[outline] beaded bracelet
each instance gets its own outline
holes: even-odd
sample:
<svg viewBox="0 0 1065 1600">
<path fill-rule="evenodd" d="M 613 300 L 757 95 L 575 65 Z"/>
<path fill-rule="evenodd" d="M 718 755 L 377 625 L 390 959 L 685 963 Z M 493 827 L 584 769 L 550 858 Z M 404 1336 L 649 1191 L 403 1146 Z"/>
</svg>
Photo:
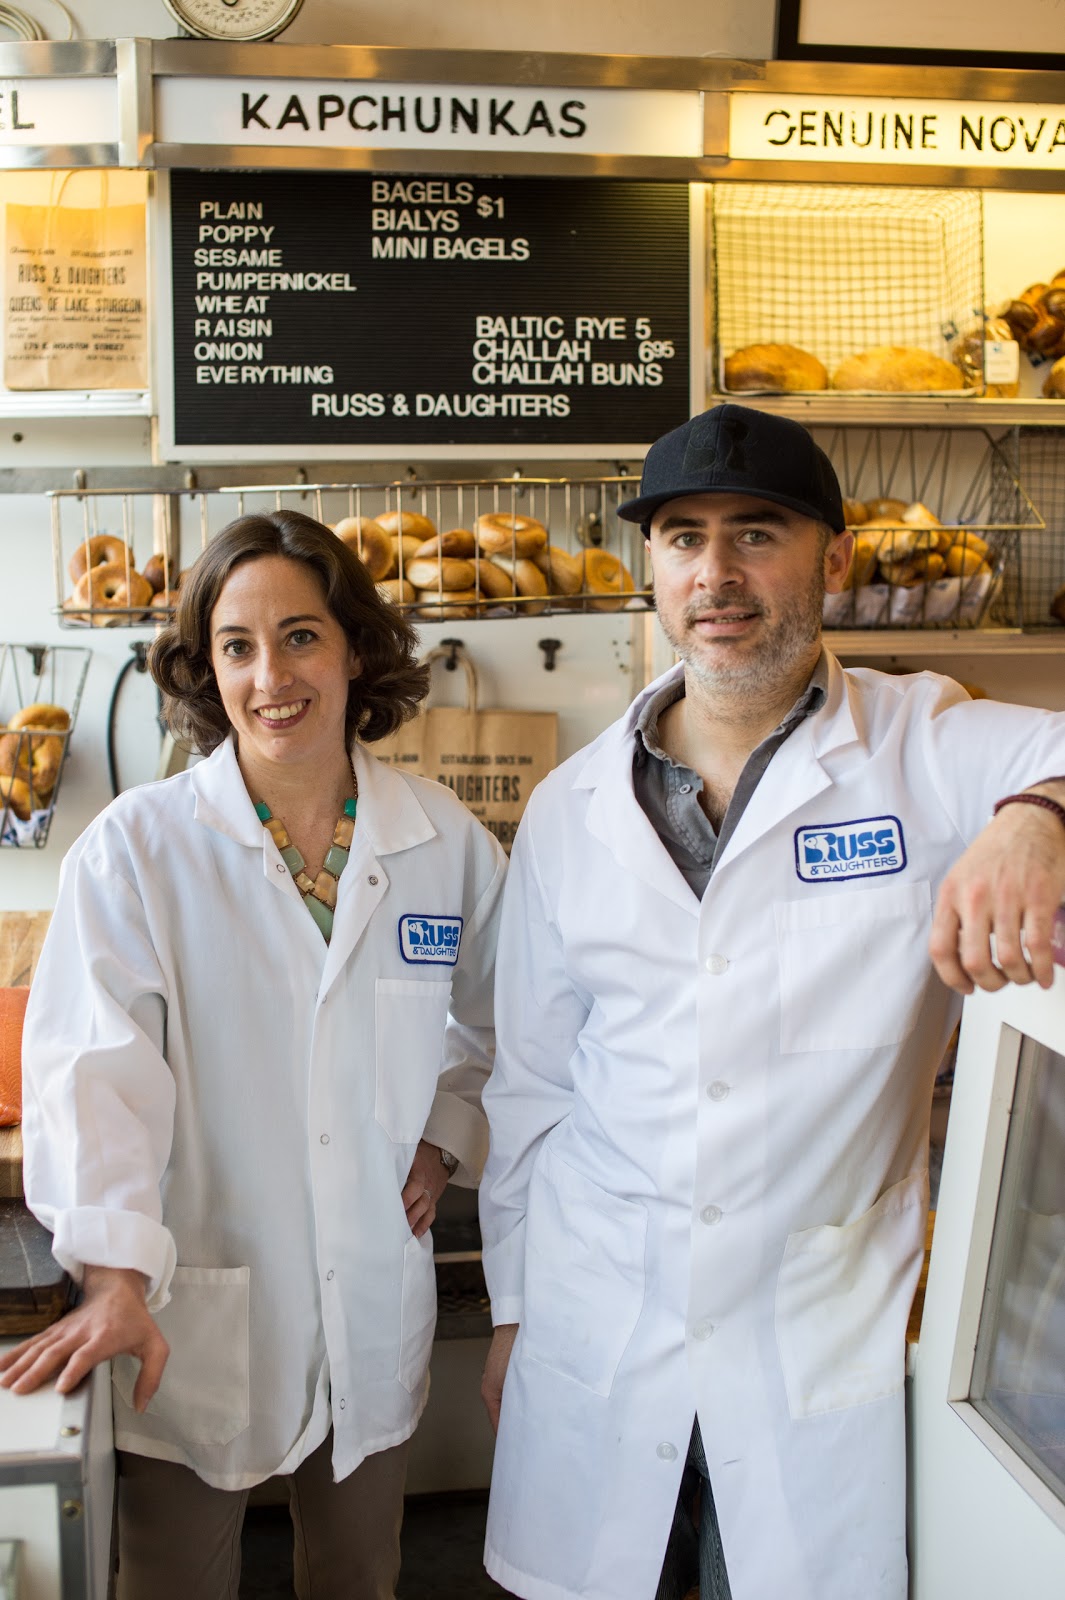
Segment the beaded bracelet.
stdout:
<svg viewBox="0 0 1065 1600">
<path fill-rule="evenodd" d="M 1002 808 L 1012 803 L 1025 803 L 1034 804 L 1047 810 L 1056 816 L 1061 823 L 1065 826 L 1065 805 L 1045 795 L 1028 792 L 1021 792 L 1003 798 L 994 805 L 993 815 L 997 815 Z M 1052 778 L 1041 781 L 1048 782 L 1065 782 L 1063 778 Z"/>
</svg>

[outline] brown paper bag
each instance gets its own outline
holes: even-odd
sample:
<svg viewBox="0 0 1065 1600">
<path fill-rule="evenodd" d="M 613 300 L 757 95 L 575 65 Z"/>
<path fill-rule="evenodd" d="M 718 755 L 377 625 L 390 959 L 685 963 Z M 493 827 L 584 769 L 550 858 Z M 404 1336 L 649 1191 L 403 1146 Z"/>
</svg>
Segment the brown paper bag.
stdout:
<svg viewBox="0 0 1065 1600">
<path fill-rule="evenodd" d="M 49 205 L 8 204 L 5 208 L 4 333 L 4 382 L 9 390 L 145 390 L 149 383 L 145 204 L 107 204 L 107 174 L 103 173 L 98 207 L 63 205 L 64 175 Z"/>
<path fill-rule="evenodd" d="M 526 712 L 478 708 L 476 671 L 465 652 L 455 651 L 466 673 L 467 707 L 428 707 L 392 736 L 371 746 L 372 753 L 385 762 L 448 785 L 498 840 L 509 855 L 520 818 L 533 788 L 554 768 L 558 759 L 558 720 L 555 712 Z M 425 658 L 430 662 L 450 659 L 450 650 L 436 649 Z"/>
</svg>

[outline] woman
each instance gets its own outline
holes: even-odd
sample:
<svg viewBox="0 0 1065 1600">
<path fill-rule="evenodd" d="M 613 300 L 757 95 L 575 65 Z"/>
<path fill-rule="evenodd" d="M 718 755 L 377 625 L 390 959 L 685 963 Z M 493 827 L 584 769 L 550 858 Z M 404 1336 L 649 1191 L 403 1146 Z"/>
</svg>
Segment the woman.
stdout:
<svg viewBox="0 0 1065 1600">
<path fill-rule="evenodd" d="M 172 730 L 208 757 L 185 774 L 122 794 L 85 832 L 64 863 L 57 906 L 30 998 L 25 1039 L 26 1199 L 54 1235 L 55 1256 L 84 1286 L 78 1309 L 4 1358 L 2 1383 L 25 1392 L 53 1377 L 66 1392 L 97 1362 L 113 1358 L 121 1600 L 237 1596 L 240 1527 L 249 1487 L 277 1473 L 289 1478 L 298 1594 L 380 1600 L 395 1594 L 406 1447 L 426 1399 L 436 1296 L 429 1226 L 448 1177 L 475 1185 L 488 1144 L 479 1093 L 489 1065 L 494 933 L 505 864 L 498 845 L 446 788 L 376 763 L 366 747 L 411 715 L 428 687 L 411 628 L 376 591 L 360 562 L 326 527 L 288 511 L 238 519 L 212 541 L 184 584 L 177 622 L 156 639 L 150 658 Z"/>
</svg>

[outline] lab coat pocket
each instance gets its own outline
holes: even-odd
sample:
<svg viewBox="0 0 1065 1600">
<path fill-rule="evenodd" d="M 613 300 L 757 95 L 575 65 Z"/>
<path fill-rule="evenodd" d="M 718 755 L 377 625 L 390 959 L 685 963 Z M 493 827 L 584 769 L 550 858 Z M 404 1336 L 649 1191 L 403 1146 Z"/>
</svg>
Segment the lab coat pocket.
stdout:
<svg viewBox="0 0 1065 1600">
<path fill-rule="evenodd" d="M 432 1106 L 441 1067 L 444 1035 L 450 998 L 449 981 L 377 978 L 375 996 L 376 1062 L 375 1118 L 394 1143 L 413 1144 L 420 1140 Z"/>
<path fill-rule="evenodd" d="M 164 1422 L 175 1440 L 189 1444 L 224 1445 L 245 1429 L 249 1421 L 249 1268 L 178 1267 L 174 1270 L 169 1303 L 154 1316 L 170 1348 L 160 1385 L 146 1412 Z M 126 1354 L 114 1359 L 113 1383 L 122 1399 L 131 1406 L 140 1363 Z"/>
<path fill-rule="evenodd" d="M 549 1145 L 544 1145 L 530 1185 L 526 1223 L 525 1295 L 522 1334 L 523 1355 L 604 1396 L 610 1392 L 616 1371 L 639 1318 L 644 1299 L 647 1216 L 645 1206 L 607 1192 L 555 1155 Z"/>
<path fill-rule="evenodd" d="M 906 1327 L 923 1258 L 928 1209 L 928 1172 L 918 1172 L 888 1189 L 868 1211 L 848 1225 L 813 1227 L 788 1237 L 776 1287 L 775 1331 L 791 1417 L 796 1420 L 869 1402 L 900 1390 L 904 1380 Z"/>
<path fill-rule="evenodd" d="M 927 949 L 931 926 L 931 888 L 927 880 L 910 883 L 844 888 L 774 905 L 780 979 L 780 1046 L 782 1053 L 875 1048 L 899 1044 L 912 1030 L 923 998 L 929 963 Z"/>
<path fill-rule="evenodd" d="M 432 1236 L 428 1231 L 422 1238 L 410 1237 L 404 1249 L 400 1347 L 399 1380 L 409 1392 L 415 1393 L 423 1382 L 429 1362 L 436 1321 L 436 1291 Z"/>
</svg>

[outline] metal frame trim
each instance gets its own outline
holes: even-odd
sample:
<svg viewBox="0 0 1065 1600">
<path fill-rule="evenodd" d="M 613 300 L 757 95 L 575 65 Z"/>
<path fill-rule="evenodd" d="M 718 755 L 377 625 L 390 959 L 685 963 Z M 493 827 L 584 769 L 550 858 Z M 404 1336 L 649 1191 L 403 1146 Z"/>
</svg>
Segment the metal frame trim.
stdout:
<svg viewBox="0 0 1065 1600">
<path fill-rule="evenodd" d="M 147 165 L 147 156 L 154 139 L 154 99 L 149 41 L 135 39 L 122 39 L 115 42 L 118 82 L 119 135 L 120 164 L 124 167 L 137 167 Z"/>
<path fill-rule="evenodd" d="M 716 162 L 683 157 L 651 157 L 482 150 L 372 149 L 342 147 L 279 147 L 155 144 L 148 155 L 156 170 L 191 168 L 201 171 L 243 169 L 266 170 L 337 170 L 415 173 L 438 172 L 453 174 L 623 177 L 692 182 L 720 176 Z"/>
<path fill-rule="evenodd" d="M 117 55 L 116 40 L 74 40 L 69 41 L 7 42 L 0 44 L 0 78 L 26 77 L 115 76 L 117 69 Z"/>
</svg>

